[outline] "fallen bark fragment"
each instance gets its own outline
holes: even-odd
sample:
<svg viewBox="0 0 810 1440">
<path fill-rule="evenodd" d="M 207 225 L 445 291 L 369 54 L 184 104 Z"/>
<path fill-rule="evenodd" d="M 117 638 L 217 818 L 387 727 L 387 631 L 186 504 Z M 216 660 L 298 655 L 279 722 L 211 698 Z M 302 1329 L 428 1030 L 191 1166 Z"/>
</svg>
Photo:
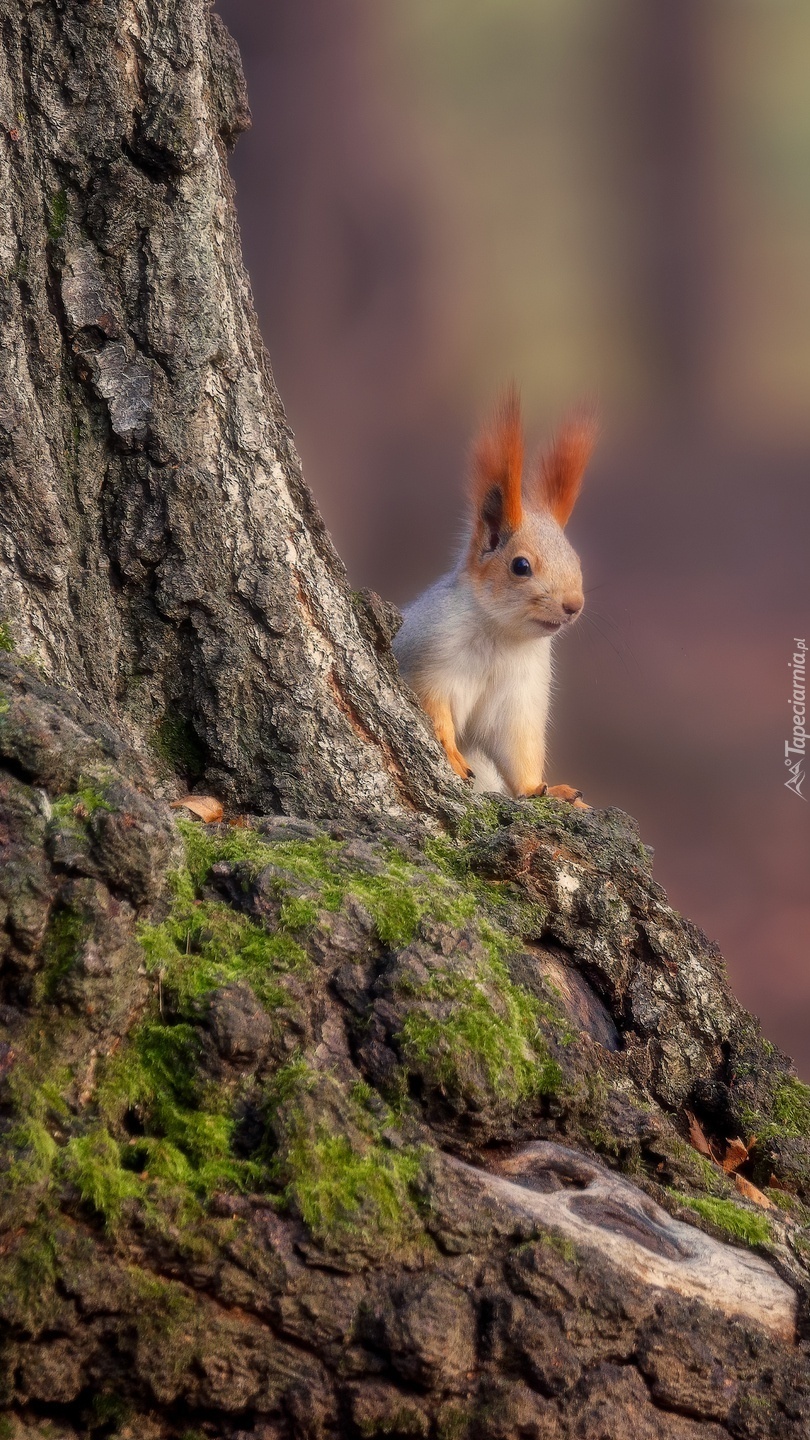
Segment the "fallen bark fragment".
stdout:
<svg viewBox="0 0 810 1440">
<path fill-rule="evenodd" d="M 736 1173 L 734 1177 L 736 1187 L 744 1198 L 765 1209 L 775 1209 L 774 1204 L 763 1192 L 744 1177 Z"/>
<path fill-rule="evenodd" d="M 722 1163 L 722 1169 L 727 1173 L 732 1173 L 738 1170 L 740 1166 L 746 1162 L 749 1157 L 749 1148 L 740 1139 L 736 1138 L 728 1142 L 726 1153 Z"/>
<path fill-rule="evenodd" d="M 172 802 L 170 809 L 186 809 L 207 824 L 219 823 L 223 818 L 223 808 L 222 803 L 213 797 L 190 795 Z"/>
</svg>

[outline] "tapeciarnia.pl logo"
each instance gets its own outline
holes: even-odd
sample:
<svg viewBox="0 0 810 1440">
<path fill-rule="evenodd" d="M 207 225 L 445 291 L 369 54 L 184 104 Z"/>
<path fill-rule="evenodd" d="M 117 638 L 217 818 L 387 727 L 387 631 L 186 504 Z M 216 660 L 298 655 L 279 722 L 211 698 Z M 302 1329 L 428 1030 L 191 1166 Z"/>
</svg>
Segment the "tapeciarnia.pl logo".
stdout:
<svg viewBox="0 0 810 1440">
<path fill-rule="evenodd" d="M 795 649 L 789 665 L 792 672 L 792 693 L 789 702 L 792 708 L 792 741 L 785 741 L 785 765 L 789 771 L 789 776 L 785 783 L 786 787 L 805 801 L 802 789 L 806 775 L 805 768 L 806 747 L 808 736 L 805 728 L 806 714 L 806 662 L 807 640 L 794 638 Z"/>
</svg>

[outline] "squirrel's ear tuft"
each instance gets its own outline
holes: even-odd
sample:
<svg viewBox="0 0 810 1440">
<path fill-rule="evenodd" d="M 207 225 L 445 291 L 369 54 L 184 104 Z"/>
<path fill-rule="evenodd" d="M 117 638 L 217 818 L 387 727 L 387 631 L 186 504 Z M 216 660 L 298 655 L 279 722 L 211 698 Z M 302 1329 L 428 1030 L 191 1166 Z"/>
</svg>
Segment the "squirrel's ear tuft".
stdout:
<svg viewBox="0 0 810 1440">
<path fill-rule="evenodd" d="M 578 496 L 585 470 L 592 454 L 598 435 L 598 424 L 595 412 L 583 410 L 566 421 L 554 438 L 550 447 L 539 456 L 533 476 L 533 490 L 538 502 L 548 509 L 562 527 L 567 523 Z"/>
<path fill-rule="evenodd" d="M 494 549 L 503 534 L 512 532 L 520 526 L 522 515 L 521 486 L 524 446 L 519 395 L 515 387 L 510 385 L 501 399 L 491 421 L 479 432 L 472 450 L 472 498 L 476 521 L 476 530 L 481 532 L 482 548 Z"/>
</svg>

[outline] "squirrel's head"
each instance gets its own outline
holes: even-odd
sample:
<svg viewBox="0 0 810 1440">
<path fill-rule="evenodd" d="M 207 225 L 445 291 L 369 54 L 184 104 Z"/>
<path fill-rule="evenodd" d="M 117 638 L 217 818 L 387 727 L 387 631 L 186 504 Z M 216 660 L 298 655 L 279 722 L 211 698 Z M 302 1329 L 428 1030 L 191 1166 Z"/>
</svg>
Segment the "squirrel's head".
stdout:
<svg viewBox="0 0 810 1440">
<path fill-rule="evenodd" d="M 575 620 L 584 606 L 580 562 L 563 532 L 574 505 L 596 438 L 595 418 L 584 414 L 566 422 L 548 449 L 542 452 L 523 483 L 524 443 L 519 401 L 516 391 L 508 390 L 491 422 L 478 436 L 473 449 L 472 480 L 472 534 L 465 567 L 478 600 L 494 624 L 517 636 L 552 635 Z"/>
</svg>

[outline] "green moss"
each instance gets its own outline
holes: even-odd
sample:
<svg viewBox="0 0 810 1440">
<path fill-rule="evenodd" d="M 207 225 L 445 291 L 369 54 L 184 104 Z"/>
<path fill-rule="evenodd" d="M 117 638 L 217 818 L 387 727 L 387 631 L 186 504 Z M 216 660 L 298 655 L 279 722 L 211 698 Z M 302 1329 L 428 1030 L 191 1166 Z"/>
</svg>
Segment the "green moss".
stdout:
<svg viewBox="0 0 810 1440">
<path fill-rule="evenodd" d="M 0 1273 L 11 1284 L 19 1264 L 27 1267 L 25 1274 L 42 1265 L 46 1256 L 38 1254 L 35 1244 L 38 1236 L 48 1250 L 54 1209 L 58 1199 L 61 1147 L 72 1120 L 72 1114 L 62 1095 L 70 1082 L 70 1073 L 63 1069 L 43 1076 L 44 1062 L 39 1065 L 21 1049 L 16 1066 L 6 1080 L 5 1110 L 11 1111 L 10 1123 L 3 1136 L 1 1157 L 3 1222 L 7 1238 L 22 1234 L 28 1238 L 7 1257 L 11 1272 L 0 1266 Z M 22 1283 L 24 1276 L 20 1270 L 20 1284 L 15 1292 L 19 1303 L 26 1304 Z M 43 1282 L 42 1307 L 49 1303 L 47 1289 Z M 0 1277 L 0 1296 L 4 1289 L 4 1281 Z"/>
<path fill-rule="evenodd" d="M 776 1408 L 773 1400 L 768 1396 L 749 1393 L 739 1394 L 735 1407 L 745 1428 L 741 1432 L 761 1436 L 765 1434 L 761 1427 L 767 1416 L 775 1416 Z M 746 1417 L 753 1415 L 756 1428 L 752 1430 Z"/>
<path fill-rule="evenodd" d="M 124 1205 L 128 1199 L 141 1197 L 144 1187 L 135 1175 L 124 1169 L 121 1163 L 120 1147 L 104 1127 L 99 1127 L 84 1136 L 75 1137 L 69 1141 L 60 1158 L 64 1175 L 78 1190 L 82 1200 L 93 1208 L 111 1229 L 119 1223 Z"/>
<path fill-rule="evenodd" d="M 508 810 L 496 799 L 486 796 L 476 796 L 468 803 L 456 826 L 456 836 L 463 844 L 489 838 L 511 818 Z"/>
<path fill-rule="evenodd" d="M 125 1112 L 151 1099 L 167 1079 L 173 1094 L 188 1099 L 193 1090 L 194 1060 L 198 1042 L 195 1028 L 186 1024 L 169 1026 L 149 1019 L 132 1032 L 125 1047 L 103 1062 L 95 1097 L 101 1114 L 109 1123 L 117 1124 Z"/>
<path fill-rule="evenodd" d="M 344 1135 L 331 1134 L 325 1126 L 312 1132 L 303 1125 L 292 1137 L 285 1154 L 285 1166 L 292 1173 L 284 1194 L 317 1239 L 326 1236 L 333 1240 L 346 1233 L 384 1235 L 398 1240 L 403 1235 L 405 1211 L 409 1206 L 409 1192 L 420 1172 L 419 1158 L 413 1151 L 390 1151 L 373 1144 L 363 1153 Z"/>
<path fill-rule="evenodd" d="M 55 1160 L 58 1152 L 58 1145 L 42 1119 L 27 1117 L 24 1121 L 13 1127 L 7 1138 L 9 1146 L 15 1155 L 7 1171 L 7 1181 L 12 1188 L 26 1188 L 36 1186 L 44 1182 L 50 1184 Z"/>
<path fill-rule="evenodd" d="M 768 1221 L 765 1217 L 749 1211 L 727 1199 L 686 1197 L 670 1191 L 681 1204 L 688 1206 L 717 1227 L 733 1237 L 751 1246 L 764 1245 L 771 1238 L 771 1229 Z"/>
<path fill-rule="evenodd" d="M 479 974 L 467 978 L 448 967 L 432 977 L 426 998 L 447 1013 L 440 1023 L 414 1005 L 402 1034 L 403 1053 L 420 1059 L 446 1089 L 468 1085 L 471 1073 L 478 1088 L 513 1102 L 560 1088 L 561 1074 L 542 1034 L 543 1023 L 558 1024 L 557 1013 L 511 982 L 503 959 L 516 941 L 479 911 L 478 895 L 445 872 L 420 869 L 398 853 L 390 853 L 380 874 L 355 871 L 343 862 L 343 846 L 327 837 L 275 841 L 246 828 L 210 828 L 181 820 L 187 863 L 173 878 L 173 904 L 164 922 L 140 929 L 148 969 L 171 996 L 172 1025 L 155 1016 L 142 1023 L 118 1054 L 102 1065 L 97 1095 L 100 1119 L 119 1146 L 118 1165 L 153 1197 L 156 1187 L 202 1197 L 219 1188 L 267 1187 L 275 1179 L 316 1237 L 399 1236 L 419 1228 L 412 1191 L 420 1166 L 417 1151 L 388 1145 L 372 1092 L 345 1097 L 352 1120 L 345 1128 L 325 1122 L 306 1100 L 314 1081 L 310 1067 L 298 1060 L 278 1072 L 268 1092 L 268 1107 L 285 1115 L 278 1152 L 257 1162 L 237 1159 L 232 1152 L 234 1094 L 201 1080 L 199 1024 L 208 994 L 227 983 L 248 982 L 269 1012 L 292 1003 L 281 979 L 290 972 L 308 975 L 311 964 L 300 942 L 304 931 L 353 896 L 369 911 L 380 943 L 395 949 L 408 944 L 428 922 L 477 927 L 488 954 Z M 279 930 L 274 934 L 226 905 L 203 897 L 213 864 L 223 861 L 235 868 L 246 888 L 264 870 L 279 900 Z M 125 1117 L 133 1111 L 142 1134 L 126 1143 Z"/>
<path fill-rule="evenodd" d="M 632 1164 L 632 1157 L 627 1155 L 626 1148 L 616 1135 L 599 1122 L 587 1124 L 587 1120 L 582 1127 L 582 1135 L 594 1149 L 601 1153 L 619 1159 L 621 1156 L 624 1162 L 621 1167 L 625 1172 L 636 1167 Z"/>
<path fill-rule="evenodd" d="M 469 862 L 466 847 L 460 844 L 448 834 L 429 837 L 424 844 L 424 853 L 429 860 L 447 876 L 465 884 L 470 874 Z"/>
<path fill-rule="evenodd" d="M 804 1208 L 795 1196 L 779 1189 L 771 1187 L 766 1187 L 768 1198 L 781 1209 L 790 1215 L 795 1214 L 801 1216 Z"/>
<path fill-rule="evenodd" d="M 711 1194 L 720 1195 L 729 1183 L 726 1178 L 710 1160 L 694 1151 L 684 1156 L 684 1163 L 690 1163 L 699 1180 L 700 1185 Z M 684 1143 L 684 1149 L 688 1152 L 692 1149 Z"/>
<path fill-rule="evenodd" d="M 365 1080 L 358 1080 L 352 1084 L 350 1091 L 351 1098 L 357 1105 L 374 1112 L 377 1092 Z"/>
<path fill-rule="evenodd" d="M 372 917 L 379 941 L 390 948 L 401 948 L 413 940 L 424 920 L 462 926 L 476 915 L 476 896 L 460 888 L 443 874 L 427 874 L 396 853 L 390 855 L 384 870 L 378 875 L 352 871 L 341 865 L 341 845 L 323 836 L 309 841 L 271 842 L 249 829 L 233 827 L 227 834 L 213 834 L 186 822 L 179 822 L 186 845 L 186 868 L 194 894 L 200 892 L 214 864 L 220 861 L 244 868 L 247 884 L 270 864 L 279 870 L 277 889 L 281 903 L 281 923 L 294 930 L 315 922 L 319 908 L 336 913 L 349 895 L 356 897 Z M 285 894 L 285 883 L 298 882 L 317 892 L 318 902 Z"/>
<path fill-rule="evenodd" d="M 567 1263 L 576 1263 L 578 1257 L 575 1244 L 567 1237 L 550 1232 L 544 1232 L 538 1237 L 541 1244 L 555 1250 Z"/>
<path fill-rule="evenodd" d="M 148 1020 L 135 1030 L 125 1048 L 105 1065 L 96 1094 L 100 1115 L 114 1129 L 119 1129 L 126 1112 L 135 1111 L 145 1132 L 129 1142 L 124 1152 L 123 1165 L 129 1173 L 136 1168 L 144 1180 L 188 1187 L 195 1195 L 206 1196 L 217 1190 L 261 1188 L 268 1181 L 264 1168 L 234 1156 L 231 1147 L 234 1123 L 229 1111 L 230 1100 L 226 1092 L 201 1082 L 198 1070 L 201 1037 L 195 1026 Z"/>
<path fill-rule="evenodd" d="M 306 951 L 287 933 L 270 934 L 243 915 L 222 903 L 181 898 L 176 900 L 168 918 L 159 925 L 144 924 L 140 927 L 139 937 L 150 973 L 157 974 L 176 997 L 183 1012 L 187 1013 L 200 999 L 223 985 L 242 981 L 250 984 L 257 996 L 268 1009 L 290 1002 L 289 997 L 276 981 L 279 975 L 294 972 L 307 975 L 311 968 Z"/>
<path fill-rule="evenodd" d="M 730 1190 L 730 1182 L 727 1176 L 707 1158 L 701 1155 L 690 1145 L 679 1137 L 667 1135 L 662 1137 L 656 1142 L 653 1152 L 654 1156 L 662 1156 L 669 1163 L 668 1167 L 680 1183 L 701 1190 L 719 1198 L 727 1197 Z M 653 1178 L 660 1179 L 660 1175 L 653 1171 Z"/>
<path fill-rule="evenodd" d="M 392 949 L 398 949 L 411 944 L 424 920 L 461 927 L 469 923 L 476 911 L 475 897 L 448 883 L 444 876 L 429 877 L 398 855 L 392 855 L 385 870 L 379 875 L 356 874 L 349 877 L 347 889 L 361 901 L 373 919 L 377 935 L 382 944 Z"/>
<path fill-rule="evenodd" d="M 49 197 L 49 210 L 47 231 L 49 239 L 53 242 L 57 241 L 64 235 L 68 214 L 68 201 L 66 192 L 64 188 L 60 188 Z"/>
<path fill-rule="evenodd" d="M 422 912 L 416 895 L 400 883 L 391 884 L 387 876 L 377 878 L 374 887 L 364 887 L 364 898 L 374 921 L 377 936 L 383 944 L 393 949 L 402 948 L 411 942 L 416 936 Z"/>
<path fill-rule="evenodd" d="M 197 1321 L 198 1307 L 195 1299 L 178 1283 L 164 1280 L 133 1267 L 128 1273 L 128 1284 L 131 1294 L 129 1309 L 137 1328 L 140 1344 L 146 1349 L 159 1351 L 159 1363 L 162 1371 L 178 1375 L 192 1363 L 198 1351 Z"/>
<path fill-rule="evenodd" d="M 7 622 L 0 622 L 0 652 L 12 652 L 15 647 L 11 629 Z"/>
<path fill-rule="evenodd" d="M 20 1061 L 7 1081 L 15 1115 L 19 1124 L 36 1123 L 58 1125 L 68 1118 L 70 1113 L 62 1093 L 70 1081 L 70 1072 L 64 1068 L 49 1072 L 45 1064 L 45 1073 L 40 1073 L 30 1057 L 20 1056 Z"/>
<path fill-rule="evenodd" d="M 744 1107 L 741 1112 L 741 1125 L 747 1133 L 755 1134 L 760 1142 L 775 1138 L 810 1138 L 810 1086 L 796 1079 L 789 1079 L 776 1087 L 769 1099 L 760 1108 Z"/>
<path fill-rule="evenodd" d="M 436 874 L 417 867 L 397 853 L 389 854 L 385 868 L 378 874 L 351 871 L 341 864 L 342 846 L 328 839 L 271 842 L 246 828 L 214 833 L 181 821 L 186 844 L 186 870 L 175 882 L 176 901 L 171 917 L 161 926 L 144 929 L 143 940 L 151 964 L 186 1003 L 225 979 L 248 978 L 255 987 L 283 963 L 293 969 L 297 956 L 285 931 L 299 931 L 316 922 L 319 911 L 335 911 L 351 895 L 370 913 L 380 943 L 396 950 L 410 944 L 426 923 L 442 923 L 460 928 L 474 923 L 490 955 L 486 976 L 470 980 L 449 970 L 433 980 L 427 996 L 452 1006 L 451 1014 L 440 1022 L 417 1010 L 408 1017 L 402 1038 L 406 1054 L 422 1063 L 432 1062 L 439 1084 L 451 1089 L 472 1055 L 491 1091 L 512 1101 L 559 1088 L 560 1069 L 549 1057 L 538 1027 L 542 1018 L 561 1018 L 511 982 L 502 960 L 518 943 L 504 928 L 480 910 L 482 890 L 492 909 L 502 910 L 505 898 L 495 885 L 456 883 L 464 863 L 454 842 L 434 842 L 442 867 Z M 276 870 L 282 934 L 271 937 L 229 909 L 196 900 L 214 864 L 220 861 L 243 867 L 246 886 L 269 865 Z M 302 884 L 317 894 L 317 900 L 288 892 L 293 884 Z M 532 924 L 540 926 L 540 914 L 533 911 Z M 265 1003 L 272 1003 L 274 994 L 265 990 Z M 258 959 L 248 964 L 252 950 Z"/>
<path fill-rule="evenodd" d="M 128 1272 L 128 1284 L 137 1308 L 146 1318 L 146 1323 L 163 1335 L 170 1337 L 177 1328 L 193 1318 L 196 1308 L 193 1297 L 178 1283 L 166 1280 L 133 1267 Z"/>
<path fill-rule="evenodd" d="M 45 999 L 51 1000 L 56 997 L 61 981 L 70 973 L 80 954 L 89 929 L 86 917 L 72 908 L 67 907 L 53 911 L 50 917 L 43 942 L 42 951 L 44 963 L 42 974 L 42 988 Z"/>
<path fill-rule="evenodd" d="M 46 1219 L 40 1216 L 25 1232 L 17 1245 L 12 1242 L 12 1250 L 0 1258 L 0 1312 L 6 1320 L 36 1330 L 45 1320 L 52 1306 L 54 1286 L 58 1275 L 58 1258 L 56 1241 Z"/>
<path fill-rule="evenodd" d="M 91 1432 L 99 1428 L 114 1427 L 115 1432 L 133 1417 L 132 1407 L 124 1401 L 116 1393 L 106 1391 L 93 1395 L 90 1405 L 89 1428 Z"/>
<path fill-rule="evenodd" d="M 97 811 L 102 810 L 112 812 L 114 808 L 109 802 L 102 790 L 89 782 L 85 782 L 79 790 L 59 796 L 52 802 L 52 817 L 59 822 L 66 822 L 84 821 Z"/>
<path fill-rule="evenodd" d="M 538 938 L 542 935 L 548 911 L 544 905 L 527 899 L 521 888 L 510 882 L 488 880 L 479 875 L 473 867 L 469 847 L 446 836 L 431 837 L 425 844 L 425 853 L 444 874 L 462 887 L 479 916 L 487 919 L 491 928 L 491 936 L 497 940 L 500 953 L 517 948 L 516 936 L 523 939 Z"/>
<path fill-rule="evenodd" d="M 532 826 L 544 826 L 553 836 L 581 834 L 588 820 L 568 803 L 549 797 L 524 798 L 519 801 L 504 797 L 474 797 L 456 824 L 454 838 L 445 835 L 429 839 L 424 848 L 434 863 L 474 894 L 480 907 L 497 926 L 524 940 L 540 940 L 547 923 L 548 906 L 529 898 L 523 885 L 511 881 L 489 879 L 492 844 L 499 831 L 506 831 L 516 823 L 523 831 Z"/>
<path fill-rule="evenodd" d="M 783 1134 L 794 1137 L 810 1137 L 810 1086 L 796 1079 L 791 1079 L 779 1087 L 774 1094 L 772 1113 Z"/>
<path fill-rule="evenodd" d="M 273 1167 L 284 1186 L 283 1201 L 297 1212 L 317 1240 L 334 1248 L 351 1248 L 357 1244 L 401 1243 L 421 1231 L 412 1190 L 421 1173 L 422 1153 L 412 1146 L 390 1147 L 385 1136 L 393 1125 L 393 1116 L 383 1108 L 372 1114 L 365 1102 L 368 1097 L 357 1085 L 348 1096 L 333 1076 L 320 1074 L 299 1059 L 274 1078 L 270 1107 L 281 1114 L 279 1147 Z M 336 1104 L 340 1118 L 333 1112 Z"/>
<path fill-rule="evenodd" d="M 557 824 L 569 821 L 578 814 L 566 803 L 548 796 L 534 797 L 524 797 L 518 802 L 508 797 L 476 796 L 471 798 L 455 827 L 456 838 L 464 844 L 479 844 L 491 838 L 499 829 L 512 824 L 516 817 L 531 824 L 552 820 Z"/>
<path fill-rule="evenodd" d="M 340 883 L 333 864 L 341 849 L 340 844 L 324 836 L 305 841 L 292 840 L 271 842 L 265 836 L 247 827 L 234 826 L 216 831 L 187 820 L 179 820 L 178 826 L 184 838 L 188 877 L 195 893 L 204 885 L 214 864 L 220 862 L 243 867 L 248 880 L 255 879 L 266 866 L 273 865 L 287 871 L 294 878 L 326 892 L 325 901 L 326 908 L 338 909 L 345 887 Z"/>
<path fill-rule="evenodd" d="M 300 930 L 308 928 L 316 923 L 318 916 L 317 908 L 313 901 L 304 898 L 292 896 L 285 896 L 281 903 L 280 922 L 283 927 L 288 930 Z"/>
<path fill-rule="evenodd" d="M 186 868 L 175 880 L 175 898 L 192 902 L 204 887 L 213 866 L 220 861 L 241 868 L 246 889 L 270 865 L 279 873 L 272 883 L 279 899 L 281 929 L 296 932 L 316 923 L 319 912 L 337 912 L 349 896 L 357 899 L 371 916 L 379 941 L 394 950 L 410 944 L 426 924 L 442 923 L 460 928 L 474 924 L 494 955 L 502 957 L 518 946 L 510 930 L 523 934 L 540 933 L 545 913 L 542 907 L 519 899 L 516 887 L 488 883 L 468 873 L 462 849 L 449 839 L 429 841 L 429 857 L 439 867 L 434 871 L 418 867 L 397 852 L 389 853 L 384 869 L 378 874 L 350 870 L 342 862 L 342 845 L 324 836 L 304 841 L 271 841 L 249 829 L 233 827 L 223 834 L 184 820 L 179 823 L 186 844 Z M 293 893 L 297 884 L 314 893 L 305 897 Z"/>
<path fill-rule="evenodd" d="M 476 1417 L 476 1410 L 469 1405 L 452 1403 L 443 1406 L 437 1419 L 436 1434 L 438 1440 L 463 1440 L 468 1433 Z"/>
<path fill-rule="evenodd" d="M 279 1068 L 270 1079 L 266 1092 L 268 1106 L 271 1111 L 276 1111 L 287 1101 L 301 1097 L 312 1089 L 316 1080 L 316 1073 L 300 1053 L 287 1064 Z"/>
<path fill-rule="evenodd" d="M 405 1401 L 392 1400 L 391 1408 L 382 1413 L 377 1413 L 374 1417 L 360 1419 L 358 1426 L 359 1435 L 366 1440 L 383 1440 L 383 1437 L 422 1436 L 427 1434 L 427 1422 L 423 1411 Z"/>
<path fill-rule="evenodd" d="M 192 780 L 199 778 L 205 771 L 205 752 L 191 721 L 183 716 L 167 714 L 157 727 L 153 735 L 152 747 L 159 757 L 174 770 Z"/>
<path fill-rule="evenodd" d="M 449 966 L 438 969 L 418 991 L 418 1002 L 439 1002 L 436 1011 L 415 1007 L 407 1015 L 398 1037 L 407 1063 L 416 1064 L 437 1087 L 458 1097 L 479 1089 L 514 1105 L 527 1098 L 556 1092 L 562 1084 L 562 1072 L 550 1055 L 541 1031 L 541 1022 L 549 1017 L 550 1010 L 521 987 L 513 984 L 503 963 L 491 957 L 473 977 Z"/>
</svg>

